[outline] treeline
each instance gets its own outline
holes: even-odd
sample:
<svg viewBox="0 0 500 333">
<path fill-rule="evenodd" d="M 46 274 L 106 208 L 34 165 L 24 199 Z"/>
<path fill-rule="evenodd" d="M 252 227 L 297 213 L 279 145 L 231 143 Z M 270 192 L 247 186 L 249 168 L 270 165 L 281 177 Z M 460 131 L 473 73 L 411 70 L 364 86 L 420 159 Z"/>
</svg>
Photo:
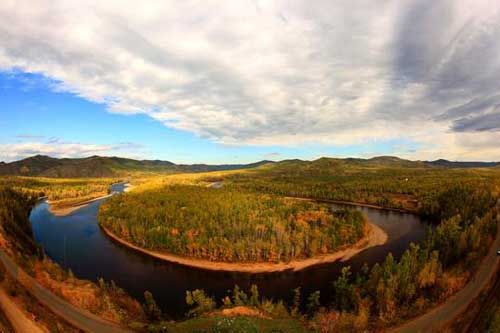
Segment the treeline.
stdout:
<svg viewBox="0 0 500 333">
<path fill-rule="evenodd" d="M 236 285 L 233 290 L 228 290 L 228 295 L 221 300 L 217 300 L 201 289 L 187 291 L 185 300 L 190 309 L 186 314 L 188 319 L 177 323 L 168 320 L 156 303 L 152 294 L 146 290 L 144 294 L 145 302 L 143 307 L 151 323 L 147 326 L 148 332 L 256 332 L 286 332 L 295 333 L 310 332 L 306 327 L 306 316 L 300 310 L 301 303 L 306 302 L 305 312 L 310 318 L 320 305 L 319 300 L 320 292 L 316 291 L 302 299 L 300 287 L 291 291 L 293 295 L 293 304 L 287 304 L 280 300 L 276 301 L 261 296 L 258 288 L 255 284 L 245 291 Z"/>
<path fill-rule="evenodd" d="M 469 224 L 473 222 L 475 218 L 479 218 L 488 212 L 488 210 L 495 202 L 495 197 L 493 194 L 493 185 L 489 183 L 476 183 L 474 184 L 460 183 L 446 188 L 441 188 L 432 192 L 427 193 L 421 196 L 421 200 L 419 212 L 422 216 L 432 221 L 437 222 L 449 219 L 455 216 L 460 216 L 464 224 Z"/>
<path fill-rule="evenodd" d="M 237 285 L 234 286 L 233 290 L 229 290 L 228 295 L 223 298 L 218 305 L 215 299 L 207 294 L 204 290 L 198 289 L 191 291 L 186 291 L 186 302 L 190 309 L 186 316 L 195 317 L 213 311 L 219 307 L 225 309 L 236 307 L 252 307 L 263 311 L 264 314 L 271 315 L 277 318 L 295 317 L 312 316 L 320 306 L 320 291 L 313 292 L 302 299 L 301 288 L 299 287 L 291 291 L 293 296 L 291 304 L 285 304 L 282 300 L 276 301 L 261 296 L 257 285 L 253 284 L 248 291 L 243 290 Z"/>
<path fill-rule="evenodd" d="M 281 198 L 273 195 L 265 195 L 228 187 L 217 189 L 195 186 L 176 185 L 139 193 L 131 193 L 112 197 L 101 206 L 99 213 L 99 222 L 119 236 L 142 247 L 197 258 L 228 262 L 259 261 L 272 262 L 285 261 L 333 252 L 341 246 L 353 244 L 365 234 L 366 222 L 361 212 L 351 210 L 331 211 L 327 206 L 305 201 Z"/>
<path fill-rule="evenodd" d="M 10 187 L 18 191 L 26 193 L 31 196 L 40 197 L 47 196 L 49 200 L 55 201 L 72 200 L 70 199 L 81 198 L 94 197 L 107 194 L 110 186 L 113 180 L 108 178 L 104 179 L 61 179 L 41 178 L 29 177 L 3 176 L 0 179 L 0 186 Z"/>
<path fill-rule="evenodd" d="M 304 164 L 288 162 L 275 165 L 268 168 L 233 174 L 225 176 L 225 184 L 230 183 L 236 186 L 261 193 L 271 193 L 279 195 L 329 200 L 347 201 L 377 205 L 388 208 L 404 209 L 417 212 L 421 209 L 420 205 L 427 199 L 435 197 L 436 193 L 448 188 L 459 185 L 477 187 L 486 187 L 493 182 L 498 182 L 499 171 L 487 170 L 439 169 L 387 167 L 363 167 L 346 164 Z"/>
</svg>

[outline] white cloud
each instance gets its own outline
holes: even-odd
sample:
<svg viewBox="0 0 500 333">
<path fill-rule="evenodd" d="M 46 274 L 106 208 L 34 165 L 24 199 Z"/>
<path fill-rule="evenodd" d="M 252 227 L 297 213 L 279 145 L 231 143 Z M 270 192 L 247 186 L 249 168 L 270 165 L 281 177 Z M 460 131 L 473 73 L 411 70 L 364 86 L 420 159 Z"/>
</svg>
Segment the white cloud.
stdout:
<svg viewBox="0 0 500 333">
<path fill-rule="evenodd" d="M 424 146 L 430 141 L 429 132 L 437 138 L 432 150 L 469 158 L 483 158 L 483 153 L 500 160 L 497 143 L 500 121 L 497 95 L 500 88 L 500 3 L 484 0 L 406 1 L 202 1 L 149 2 L 138 6 L 136 2 L 116 1 L 53 1 L 33 0 L 25 1 L 3 0 L 0 4 L 0 70 L 18 69 L 40 73 L 58 81 L 55 88 L 73 92 L 87 99 L 107 104 L 110 111 L 120 113 L 144 113 L 170 127 L 188 131 L 224 144 L 293 145 L 316 143 L 331 145 L 353 145 L 375 140 L 409 139 Z M 414 156 L 427 158 L 433 154 L 421 150 Z M 466 107 L 474 100 L 479 108 Z"/>
<path fill-rule="evenodd" d="M 62 158 L 60 157 L 73 158 L 86 157 L 95 155 L 106 156 L 114 156 L 118 155 L 121 157 L 140 158 L 143 147 L 137 144 L 127 142 L 110 145 L 91 144 L 79 143 L 63 142 L 57 139 L 52 138 L 45 142 L 37 141 L 20 142 L 5 144 L 0 144 L 0 161 L 10 162 L 39 154 L 48 156 Z"/>
</svg>

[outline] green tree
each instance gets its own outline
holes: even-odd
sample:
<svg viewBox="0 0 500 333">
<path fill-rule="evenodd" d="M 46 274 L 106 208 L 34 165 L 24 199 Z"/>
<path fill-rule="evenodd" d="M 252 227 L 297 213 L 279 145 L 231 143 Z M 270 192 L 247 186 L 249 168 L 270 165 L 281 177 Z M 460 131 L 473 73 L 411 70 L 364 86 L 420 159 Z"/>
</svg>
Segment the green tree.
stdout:
<svg viewBox="0 0 500 333">
<path fill-rule="evenodd" d="M 244 306 L 248 304 L 248 297 L 244 291 L 240 289 L 241 288 L 237 285 L 236 284 L 233 290 L 233 301 L 234 305 L 239 306 Z"/>
<path fill-rule="evenodd" d="M 259 306 L 260 302 L 259 293 L 257 285 L 253 284 L 252 283 L 250 290 L 250 295 L 249 304 L 256 307 Z"/>
<path fill-rule="evenodd" d="M 144 311 L 148 318 L 152 320 L 157 320 L 161 319 L 162 314 L 161 310 L 157 305 L 151 292 L 145 290 L 144 294 L 145 302 L 143 306 Z"/>
<path fill-rule="evenodd" d="M 195 307 L 189 311 L 189 315 L 197 316 L 204 313 L 211 311 L 215 308 L 216 304 L 214 300 L 210 297 L 206 295 L 204 291 L 199 289 L 191 291 L 186 291 L 186 301 L 187 305 Z"/>
<path fill-rule="evenodd" d="M 298 315 L 300 312 L 301 291 L 301 289 L 299 286 L 292 291 L 294 292 L 293 301 L 291 312 L 292 316 L 298 316 Z"/>
<path fill-rule="evenodd" d="M 309 295 L 307 299 L 307 303 L 306 308 L 309 315 L 313 315 L 315 311 L 319 308 L 320 304 L 320 291 L 315 291 Z"/>
<path fill-rule="evenodd" d="M 333 284 L 333 298 L 335 306 L 340 310 L 345 311 L 350 311 L 353 307 L 353 301 L 354 287 L 350 281 L 351 272 L 350 270 L 350 266 L 342 267 L 341 274 Z"/>
</svg>

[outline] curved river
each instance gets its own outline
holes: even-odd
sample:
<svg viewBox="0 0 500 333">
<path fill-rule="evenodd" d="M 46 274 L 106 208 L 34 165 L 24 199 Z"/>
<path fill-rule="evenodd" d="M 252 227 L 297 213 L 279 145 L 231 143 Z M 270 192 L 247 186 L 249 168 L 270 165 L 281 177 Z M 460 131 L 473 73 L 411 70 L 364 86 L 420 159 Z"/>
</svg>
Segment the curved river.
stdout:
<svg viewBox="0 0 500 333">
<path fill-rule="evenodd" d="M 235 284 L 247 290 L 253 282 L 258 285 L 260 294 L 269 298 L 290 300 L 293 289 L 300 286 L 303 296 L 320 289 L 322 301 L 327 301 L 330 293 L 329 287 L 344 265 L 350 265 L 354 273 L 366 262 L 370 265 L 384 260 L 385 256 L 391 251 L 396 258 L 400 256 L 411 242 L 418 242 L 423 239 L 425 227 L 418 217 L 412 214 L 388 211 L 358 206 L 354 208 L 360 210 L 374 223 L 379 226 L 389 235 L 387 244 L 366 249 L 345 262 L 336 262 L 308 268 L 298 272 L 286 272 L 257 274 L 218 272 L 202 270 L 159 261 L 127 249 L 113 242 L 100 230 L 97 220 L 97 213 L 102 200 L 98 200 L 63 217 L 58 217 L 49 212 L 47 202 L 41 202 L 33 208 L 30 217 L 36 241 L 42 246 L 49 257 L 66 269 L 71 269 L 77 277 L 95 281 L 101 277 L 108 281 L 113 280 L 122 288 L 142 302 L 144 290 L 150 291 L 164 312 L 173 318 L 180 318 L 186 313 L 185 296 L 186 290 L 203 289 L 218 300 L 222 299 Z M 122 192 L 125 184 L 113 184 L 111 190 L 115 192 Z M 342 205 L 332 205 L 337 208 Z"/>
</svg>

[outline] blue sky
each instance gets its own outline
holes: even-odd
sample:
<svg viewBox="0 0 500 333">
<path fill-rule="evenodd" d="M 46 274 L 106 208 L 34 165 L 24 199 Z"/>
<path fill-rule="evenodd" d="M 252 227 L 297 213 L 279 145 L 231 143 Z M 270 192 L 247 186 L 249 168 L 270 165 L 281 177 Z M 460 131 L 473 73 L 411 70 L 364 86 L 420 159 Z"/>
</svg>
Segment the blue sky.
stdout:
<svg viewBox="0 0 500 333">
<path fill-rule="evenodd" d="M 14 1 L 0 1 L 0 160 L 11 161 L 38 153 L 52 156 L 82 157 L 95 154 L 169 160 L 179 163 L 242 163 L 260 160 L 293 158 L 312 159 L 322 156 L 370 157 L 376 155 L 396 155 L 407 159 L 500 160 L 500 3 L 487 0 L 416 0 L 284 1 L 241 0 L 224 2 L 208 0 L 201 5 L 197 0 L 155 2 L 138 6 L 126 0 L 51 1 L 50 6 L 44 0 Z"/>
<path fill-rule="evenodd" d="M 169 160 L 178 163 L 244 163 L 267 159 L 278 160 L 292 158 L 313 159 L 323 156 L 360 156 L 392 153 L 401 148 L 399 142 L 375 143 L 369 145 L 336 147 L 325 145 L 300 145 L 295 147 L 232 145 L 218 144 L 207 138 L 201 138 L 188 132 L 171 129 L 145 115 L 125 115 L 108 112 L 106 105 L 90 102 L 71 93 L 57 91 L 50 80 L 41 75 L 17 72 L 0 72 L 1 109 L 0 114 L 0 145 L 39 143 L 56 148 L 48 151 L 41 149 L 37 153 L 46 154 L 58 157 L 66 156 L 77 157 L 93 154 L 125 156 L 136 158 Z M 97 145 L 95 152 L 82 153 L 77 149 L 64 148 L 65 143 L 80 145 Z M 11 156 L 6 156 L 5 160 L 18 159 L 32 155 L 32 152 L 20 149 Z M 101 146 L 112 146 L 111 149 L 99 150 Z M 408 143 L 407 149 L 412 149 Z"/>
</svg>

